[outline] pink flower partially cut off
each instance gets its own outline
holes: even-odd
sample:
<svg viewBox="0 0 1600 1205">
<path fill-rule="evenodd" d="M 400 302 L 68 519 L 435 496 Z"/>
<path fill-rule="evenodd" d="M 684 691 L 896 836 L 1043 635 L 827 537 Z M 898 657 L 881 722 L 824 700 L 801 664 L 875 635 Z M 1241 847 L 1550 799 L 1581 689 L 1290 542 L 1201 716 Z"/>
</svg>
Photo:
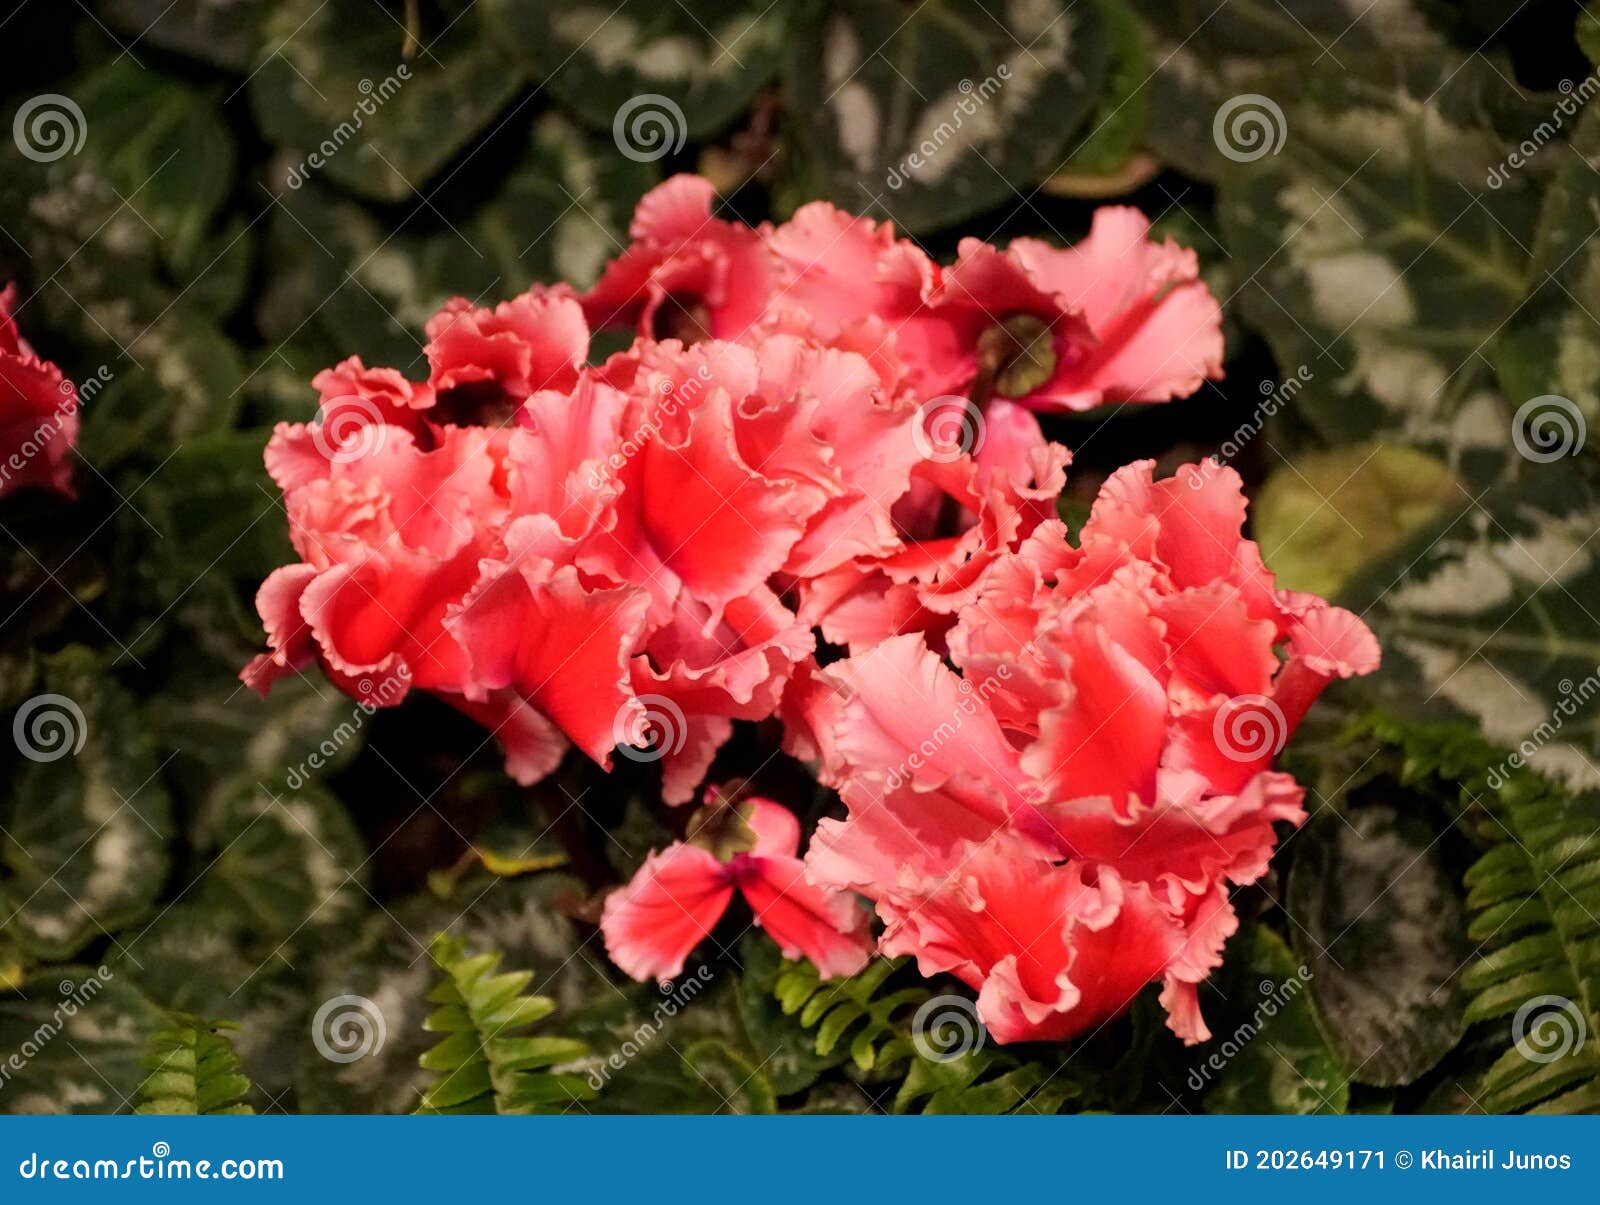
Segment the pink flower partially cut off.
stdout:
<svg viewBox="0 0 1600 1205">
<path fill-rule="evenodd" d="M 600 927 L 611 959 L 634 979 L 670 979 L 681 973 L 687 956 L 712 932 L 738 889 L 750 905 L 756 921 L 790 958 L 809 957 L 825 978 L 853 974 L 864 966 L 872 946 L 866 930 L 867 915 L 849 895 L 809 884 L 797 852 L 801 830 L 792 813 L 772 801 L 753 796 L 730 806 L 711 790 L 697 835 L 651 854 L 631 881 L 606 897 Z"/>
<path fill-rule="evenodd" d="M 17 287 L 9 282 L 0 293 L 0 497 L 27 486 L 48 489 L 71 496 L 74 492 L 70 452 L 77 440 L 79 395 L 73 382 L 65 377 L 54 363 L 41 359 L 22 336 L 13 314 Z"/>
</svg>

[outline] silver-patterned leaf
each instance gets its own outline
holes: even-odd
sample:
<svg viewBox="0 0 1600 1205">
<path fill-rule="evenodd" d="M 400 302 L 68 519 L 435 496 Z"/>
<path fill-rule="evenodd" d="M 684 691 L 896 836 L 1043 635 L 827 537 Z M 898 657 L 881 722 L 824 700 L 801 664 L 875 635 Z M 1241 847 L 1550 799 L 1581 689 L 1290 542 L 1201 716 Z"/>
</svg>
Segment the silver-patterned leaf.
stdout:
<svg viewBox="0 0 1600 1205">
<path fill-rule="evenodd" d="M 911 234 L 940 229 L 1000 204 L 1021 204 L 1036 184 L 1066 165 L 1074 137 L 1098 98 L 1108 66 L 1110 41 L 1104 13 L 1096 3 L 1065 4 L 1059 0 L 1010 0 L 996 7 L 974 0 L 933 0 L 909 9 L 894 0 L 844 0 L 804 33 L 785 88 L 793 137 L 783 195 L 790 207 L 821 196 L 849 211 L 889 218 Z"/>
</svg>

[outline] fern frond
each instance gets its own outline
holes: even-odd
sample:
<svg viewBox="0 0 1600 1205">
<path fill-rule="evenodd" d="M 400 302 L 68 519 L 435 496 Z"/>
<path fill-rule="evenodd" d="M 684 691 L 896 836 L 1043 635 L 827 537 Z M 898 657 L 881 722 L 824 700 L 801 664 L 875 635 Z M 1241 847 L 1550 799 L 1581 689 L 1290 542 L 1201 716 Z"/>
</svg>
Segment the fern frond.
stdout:
<svg viewBox="0 0 1600 1205">
<path fill-rule="evenodd" d="M 238 1029 L 232 1022 L 211 1022 L 185 1014 L 173 1013 L 171 1027 L 152 1035 L 140 1067 L 148 1073 L 139 1088 L 135 1113 L 153 1115 L 198 1115 L 251 1114 L 255 1110 L 242 1102 L 252 1087 L 226 1033 Z"/>
<path fill-rule="evenodd" d="M 1464 875 L 1470 919 L 1468 934 L 1479 950 L 1462 977 L 1470 996 L 1467 1021 L 1509 1025 L 1511 1044 L 1482 1076 L 1477 1103 L 1488 1112 L 1600 1113 L 1600 814 L 1529 769 L 1508 767 L 1490 746 L 1452 726 L 1412 724 L 1376 716 L 1362 725 L 1368 733 L 1403 750 L 1407 780 L 1437 779 L 1457 784 L 1461 803 L 1472 809 L 1473 828 L 1489 847 Z"/>
<path fill-rule="evenodd" d="M 785 962 L 774 983 L 773 993 L 785 1015 L 794 1016 L 804 1029 L 815 1030 L 814 1045 L 818 1055 L 829 1056 L 847 1039 L 850 1058 L 863 1074 L 884 1069 L 914 1054 L 905 1023 L 913 1009 L 931 994 L 918 984 L 880 993 L 887 981 L 906 963 L 904 959 L 875 959 L 859 974 L 845 979 L 823 980 L 809 961 Z"/>
<path fill-rule="evenodd" d="M 1467 873 L 1468 904 L 1472 917 L 1468 935 L 1481 946 L 1481 955 L 1463 977 L 1472 996 L 1468 1021 L 1498 1021 L 1511 1016 L 1513 1044 L 1486 1072 L 1479 1101 L 1487 1111 L 1600 1112 L 1600 822 L 1530 774 L 1506 783 L 1490 812 L 1504 830 L 1504 839 L 1482 856 Z"/>
<path fill-rule="evenodd" d="M 892 1111 L 957 1114 L 1056 1113 L 1080 1091 L 1076 1084 L 1052 1073 L 1052 1068 L 984 1043 L 947 1060 L 918 1049 L 912 1030 L 917 1009 L 935 995 L 922 981 L 898 987 L 897 972 L 906 965 L 906 959 L 875 959 L 861 973 L 846 979 L 823 980 L 809 961 L 784 962 L 771 987 L 782 1011 L 811 1033 L 815 1051 L 825 1058 L 847 1042 L 850 1059 L 863 1078 L 879 1082 L 903 1076 L 892 1103 Z"/>
<path fill-rule="evenodd" d="M 523 1032 L 555 1011 L 555 1002 L 546 997 L 524 995 L 533 973 L 525 971 L 494 973 L 501 959 L 500 953 L 468 954 L 464 942 L 441 933 L 434 938 L 430 953 L 442 977 L 427 999 L 438 1006 L 424 1021 L 426 1031 L 447 1035 L 418 1059 L 423 1068 L 437 1073 L 440 1079 L 422 1096 L 418 1114 L 523 1113 L 561 1112 L 576 1102 L 595 1096 L 585 1077 L 548 1070 L 588 1054 L 585 1043 L 560 1037 L 530 1037 Z"/>
</svg>

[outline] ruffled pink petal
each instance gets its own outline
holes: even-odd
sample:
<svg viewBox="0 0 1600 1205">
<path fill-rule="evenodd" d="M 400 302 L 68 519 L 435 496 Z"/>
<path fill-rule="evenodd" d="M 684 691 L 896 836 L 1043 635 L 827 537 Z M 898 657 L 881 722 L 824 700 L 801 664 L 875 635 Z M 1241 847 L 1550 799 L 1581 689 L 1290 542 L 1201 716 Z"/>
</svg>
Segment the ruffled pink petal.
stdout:
<svg viewBox="0 0 1600 1205">
<path fill-rule="evenodd" d="M 1198 275 L 1197 256 L 1170 239 L 1160 244 L 1148 241 L 1149 222 L 1137 209 L 1103 206 L 1094 216 L 1089 237 L 1072 248 L 1059 249 L 1029 238 L 1014 241 L 1009 251 L 1026 267 L 1036 285 L 1057 295 L 1061 303 L 1084 314 L 1096 339 L 1076 355 L 1029 401 L 1080 410 L 1108 401 L 1159 402 L 1190 395 L 1207 378 L 1221 378 L 1223 349 L 1220 308 Z"/>
<path fill-rule="evenodd" d="M 532 393 L 546 389 L 570 391 L 588 355 L 589 329 L 579 302 L 561 294 L 535 290 L 489 309 L 476 308 L 465 298 L 454 298 L 425 325 L 429 341 L 424 350 L 431 368 L 430 383 L 436 395 L 442 421 L 486 421 L 497 426 Z"/>
<path fill-rule="evenodd" d="M 301 611 L 301 597 L 318 572 L 314 567 L 302 563 L 276 568 L 263 582 L 256 595 L 256 607 L 264 626 L 270 651 L 254 657 L 240 674 L 241 680 L 264 698 L 275 681 L 303 668 L 316 659 L 316 644 Z"/>
<path fill-rule="evenodd" d="M 616 965 L 635 980 L 670 979 L 680 975 L 689 952 L 712 932 L 731 900 L 734 889 L 730 872 L 707 851 L 677 842 L 662 851 L 650 855 L 630 883 L 612 892 L 604 903 L 600 926 L 608 953 Z"/>
<path fill-rule="evenodd" d="M 642 711 L 631 687 L 629 665 L 642 640 L 649 595 L 632 587 L 588 588 L 572 566 L 557 567 L 528 558 L 519 565 L 486 564 L 477 587 L 448 618 L 446 627 L 469 653 L 474 688 L 481 690 L 511 689 L 554 722 L 588 756 L 609 769 L 611 749 L 636 727 Z"/>
<path fill-rule="evenodd" d="M 734 859 L 734 873 L 758 923 L 778 945 L 786 958 L 807 957 L 815 966 L 823 979 L 856 974 L 864 967 L 872 951 L 867 914 L 849 894 L 825 890 L 806 881 L 804 864 L 797 857 L 775 855 L 749 856 Z"/>
</svg>

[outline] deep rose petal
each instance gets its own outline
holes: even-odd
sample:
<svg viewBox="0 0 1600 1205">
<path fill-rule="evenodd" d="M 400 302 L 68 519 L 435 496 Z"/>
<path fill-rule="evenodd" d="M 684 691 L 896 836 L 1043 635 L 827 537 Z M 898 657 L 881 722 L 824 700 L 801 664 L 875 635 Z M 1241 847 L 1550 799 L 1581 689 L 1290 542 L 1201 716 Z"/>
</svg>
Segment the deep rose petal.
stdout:
<svg viewBox="0 0 1600 1205">
<path fill-rule="evenodd" d="M 629 681 L 629 664 L 642 639 L 648 595 L 632 587 L 588 589 L 574 568 L 525 559 L 519 566 L 485 564 L 480 583 L 445 623 L 469 654 L 474 687 L 482 690 L 512 689 L 555 722 L 575 744 L 607 769 L 619 733 L 630 732 L 642 713 Z"/>
<path fill-rule="evenodd" d="M 600 925 L 608 953 L 617 966 L 636 980 L 671 979 L 680 974 L 689 952 L 712 932 L 731 900 L 734 888 L 730 873 L 708 851 L 677 842 L 661 852 L 651 854 L 629 884 L 612 892 L 604 903 Z"/>
<path fill-rule="evenodd" d="M 757 922 L 779 946 L 786 958 L 809 957 L 823 979 L 852 975 L 863 969 L 871 953 L 867 914 L 848 894 L 826 890 L 806 881 L 804 864 L 794 856 L 748 856 L 742 864 L 736 859 L 734 865 L 740 888 L 752 908 Z"/>
<path fill-rule="evenodd" d="M 1149 222 L 1136 208 L 1104 206 L 1096 211 L 1088 237 L 1072 248 L 1059 249 L 1033 239 L 1017 239 L 1009 251 L 1023 264 L 1036 284 L 1085 316 L 1095 335 L 1095 343 L 1081 349 L 1030 401 L 1080 410 L 1108 401 L 1160 402 L 1189 395 L 1206 379 L 1222 376 L 1221 308 L 1198 277 L 1197 256 L 1169 239 L 1159 244 L 1148 241 Z"/>
</svg>

